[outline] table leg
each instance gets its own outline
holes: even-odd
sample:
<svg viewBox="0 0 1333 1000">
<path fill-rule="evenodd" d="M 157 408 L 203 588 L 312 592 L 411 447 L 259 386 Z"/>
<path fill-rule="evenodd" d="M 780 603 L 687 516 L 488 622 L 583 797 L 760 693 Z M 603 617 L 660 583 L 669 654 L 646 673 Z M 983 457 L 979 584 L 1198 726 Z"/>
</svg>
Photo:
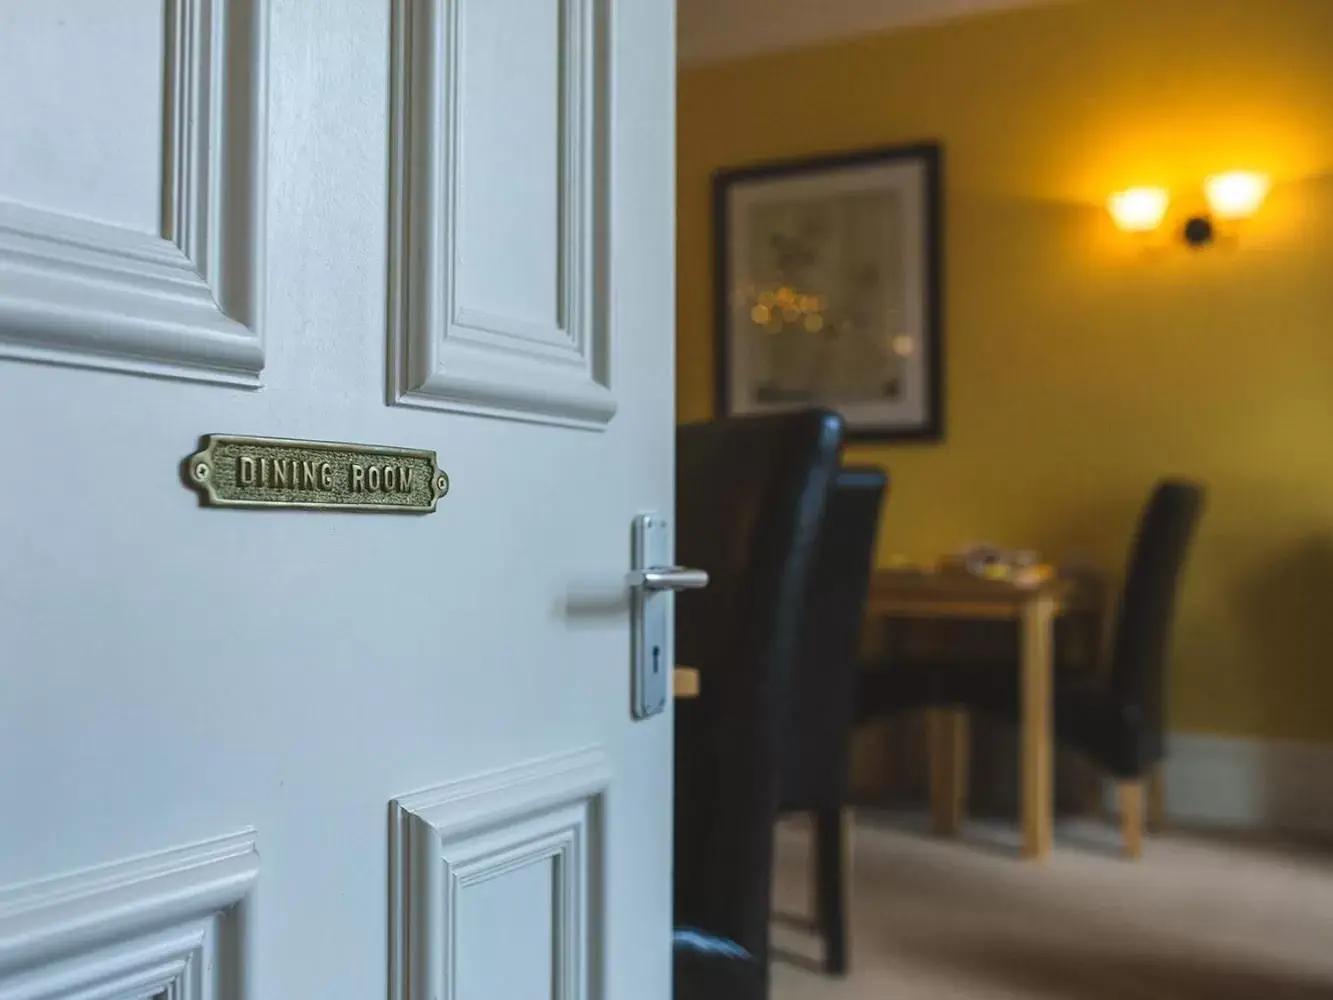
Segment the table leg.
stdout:
<svg viewBox="0 0 1333 1000">
<path fill-rule="evenodd" d="M 1052 658 L 1055 603 L 1049 597 L 1036 596 L 1025 605 L 1022 622 L 1021 653 L 1022 824 L 1024 857 L 1034 859 L 1046 858 L 1051 848 L 1053 816 L 1053 667 Z"/>
<path fill-rule="evenodd" d="M 684 666 L 675 666 L 673 670 L 673 696 L 678 700 L 698 698 L 700 693 L 700 672 L 695 668 Z"/>
<path fill-rule="evenodd" d="M 930 795 L 934 830 L 941 836 L 956 836 L 960 833 L 966 813 L 969 756 L 970 752 L 969 729 L 969 716 L 965 709 L 950 707 L 928 709 Z"/>
<path fill-rule="evenodd" d="M 1121 831 L 1125 855 L 1131 859 L 1141 858 L 1143 849 L 1144 795 L 1144 782 L 1134 780 L 1122 780 L 1117 783 L 1117 803 L 1121 826 Z"/>
</svg>

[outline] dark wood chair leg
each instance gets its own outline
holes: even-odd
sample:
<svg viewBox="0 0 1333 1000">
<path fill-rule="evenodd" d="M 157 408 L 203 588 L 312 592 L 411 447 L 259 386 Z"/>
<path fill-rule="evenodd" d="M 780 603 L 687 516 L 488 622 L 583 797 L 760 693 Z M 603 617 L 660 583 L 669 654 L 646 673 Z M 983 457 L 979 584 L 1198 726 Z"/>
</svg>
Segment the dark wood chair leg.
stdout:
<svg viewBox="0 0 1333 1000">
<path fill-rule="evenodd" d="M 847 931 L 848 869 L 850 858 L 851 819 L 849 810 L 830 808 L 815 812 L 815 871 L 818 927 L 824 942 L 824 969 L 829 975 L 842 976 L 847 973 Z"/>
<path fill-rule="evenodd" d="M 1146 822 L 1148 831 L 1154 833 L 1159 832 L 1165 827 L 1166 809 L 1165 799 L 1166 795 L 1164 769 L 1164 764 L 1160 762 L 1152 768 L 1147 780 L 1147 793 Z"/>
</svg>

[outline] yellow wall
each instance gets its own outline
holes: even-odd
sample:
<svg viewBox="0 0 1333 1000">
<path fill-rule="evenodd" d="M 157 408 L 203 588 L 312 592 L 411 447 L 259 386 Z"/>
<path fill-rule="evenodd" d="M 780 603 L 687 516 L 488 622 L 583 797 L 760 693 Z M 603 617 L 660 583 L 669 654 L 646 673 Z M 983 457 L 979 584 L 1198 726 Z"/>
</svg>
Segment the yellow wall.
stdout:
<svg viewBox="0 0 1333 1000">
<path fill-rule="evenodd" d="M 1192 474 L 1210 483 L 1210 503 L 1188 575 L 1176 638 L 1171 712 L 1177 730 L 1333 739 L 1333 182 L 1333 0 L 1080 0 L 686 71 L 679 90 L 678 406 L 682 420 L 710 415 L 712 394 L 709 174 L 718 166 L 937 137 L 946 149 L 947 441 L 941 446 L 884 446 L 853 449 L 850 460 L 883 462 L 894 476 L 880 553 L 936 554 L 976 540 L 1037 547 L 1054 556 L 1079 555 L 1118 573 L 1138 505 L 1159 473 Z M 1113 229 L 1101 207 L 1108 192 L 1135 183 L 1163 184 L 1186 194 L 1208 173 L 1235 167 L 1267 170 L 1278 185 L 1239 246 L 1192 253 L 1178 244 L 1149 251 Z"/>
</svg>

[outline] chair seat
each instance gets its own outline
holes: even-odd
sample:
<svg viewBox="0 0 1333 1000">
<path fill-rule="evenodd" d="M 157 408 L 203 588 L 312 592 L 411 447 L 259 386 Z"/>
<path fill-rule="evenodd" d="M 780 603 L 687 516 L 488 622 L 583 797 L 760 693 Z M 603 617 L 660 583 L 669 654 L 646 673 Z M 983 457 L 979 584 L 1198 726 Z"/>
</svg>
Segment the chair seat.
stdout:
<svg viewBox="0 0 1333 1000">
<path fill-rule="evenodd" d="M 866 666 L 859 676 L 857 707 L 860 720 L 926 707 L 963 706 L 1016 724 L 1020 713 L 1020 672 L 1016 662 L 940 662 L 925 663 L 895 663 L 890 667 Z M 1136 707 L 1121 700 L 1104 681 L 1056 671 L 1054 688 L 1054 717 L 1057 740 L 1088 755 L 1115 777 L 1140 778 L 1162 757 L 1161 738 Z"/>
<path fill-rule="evenodd" d="M 673 959 L 673 1000 L 763 1000 L 767 992 L 767 983 L 764 971 L 753 959 L 699 951 L 676 949 Z"/>
</svg>

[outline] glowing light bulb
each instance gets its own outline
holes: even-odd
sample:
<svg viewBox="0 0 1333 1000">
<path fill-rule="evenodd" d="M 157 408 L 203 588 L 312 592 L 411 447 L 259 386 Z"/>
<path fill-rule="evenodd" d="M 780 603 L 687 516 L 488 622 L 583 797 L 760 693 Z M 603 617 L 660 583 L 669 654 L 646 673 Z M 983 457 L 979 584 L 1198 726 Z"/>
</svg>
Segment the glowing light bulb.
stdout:
<svg viewBox="0 0 1333 1000">
<path fill-rule="evenodd" d="M 1214 214 L 1223 219 L 1237 219 L 1246 218 L 1254 214 L 1266 198 L 1270 185 L 1269 179 L 1265 175 L 1244 171 L 1231 171 L 1209 177 L 1205 182 L 1205 195 Z"/>
<path fill-rule="evenodd" d="M 1118 228 L 1126 232 L 1147 232 L 1155 229 L 1162 223 L 1169 201 L 1169 194 L 1165 189 L 1148 187 L 1134 187 L 1112 194 L 1108 200 L 1108 209 Z"/>
</svg>

